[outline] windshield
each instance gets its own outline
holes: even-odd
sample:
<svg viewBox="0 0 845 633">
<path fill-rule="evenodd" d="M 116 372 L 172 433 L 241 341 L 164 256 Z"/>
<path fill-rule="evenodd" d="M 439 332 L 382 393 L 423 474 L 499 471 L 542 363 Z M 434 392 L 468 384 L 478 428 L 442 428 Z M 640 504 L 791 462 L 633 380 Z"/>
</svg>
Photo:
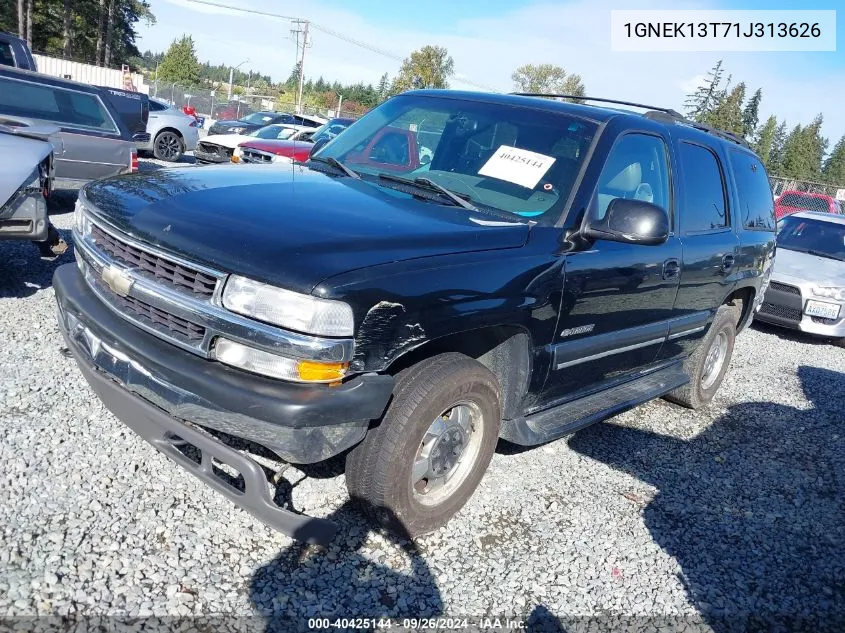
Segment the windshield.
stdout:
<svg viewBox="0 0 845 633">
<path fill-rule="evenodd" d="M 838 260 L 845 261 L 845 224 L 826 221 L 788 216 L 781 221 L 781 227 L 777 236 L 777 247 L 785 249 L 809 253 Z"/>
<path fill-rule="evenodd" d="M 384 173 L 410 179 L 427 178 L 478 205 L 483 205 L 550 224 L 556 220 L 569 195 L 597 129 L 596 124 L 570 115 L 530 108 L 444 97 L 405 95 L 391 99 L 362 118 L 318 153 L 320 157 L 337 159 L 363 176 L 377 177 Z"/>
<path fill-rule="evenodd" d="M 289 139 L 297 130 L 288 126 L 278 125 L 269 125 L 254 131 L 249 134 L 249 136 L 265 139 Z"/>
<path fill-rule="evenodd" d="M 341 132 L 346 129 L 349 125 L 348 123 L 342 123 L 330 121 L 315 130 L 311 141 L 317 141 L 323 138 L 330 140 L 337 136 Z"/>
<path fill-rule="evenodd" d="M 252 113 L 242 118 L 241 120 L 247 123 L 254 124 L 264 124 L 269 122 L 273 120 L 274 116 L 272 114 L 262 113 Z"/>
</svg>

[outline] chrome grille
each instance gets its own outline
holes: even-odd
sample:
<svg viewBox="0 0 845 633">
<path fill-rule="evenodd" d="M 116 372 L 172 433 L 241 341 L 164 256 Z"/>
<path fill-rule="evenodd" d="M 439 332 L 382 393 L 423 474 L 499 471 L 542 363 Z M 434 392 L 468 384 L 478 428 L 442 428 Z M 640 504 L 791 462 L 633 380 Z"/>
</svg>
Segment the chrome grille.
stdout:
<svg viewBox="0 0 845 633">
<path fill-rule="evenodd" d="M 201 326 L 171 314 L 130 296 L 123 297 L 110 292 L 113 302 L 149 323 L 158 330 L 189 342 L 194 343 L 202 340 L 205 334 L 205 328 Z"/>
<path fill-rule="evenodd" d="M 770 281 L 770 288 L 783 293 L 795 295 L 800 296 L 801 294 L 800 289 L 796 287 L 778 282 L 774 281 Z"/>
<path fill-rule="evenodd" d="M 272 156 L 262 151 L 249 149 L 243 149 L 242 159 L 244 162 L 257 163 L 268 163 L 272 161 Z"/>
<path fill-rule="evenodd" d="M 216 286 L 217 278 L 194 269 L 178 264 L 160 256 L 148 252 L 117 238 L 111 234 L 104 231 L 98 225 L 93 225 L 91 232 L 94 243 L 101 249 L 119 261 L 134 267 L 157 281 L 202 297 L 212 297 Z"/>
</svg>

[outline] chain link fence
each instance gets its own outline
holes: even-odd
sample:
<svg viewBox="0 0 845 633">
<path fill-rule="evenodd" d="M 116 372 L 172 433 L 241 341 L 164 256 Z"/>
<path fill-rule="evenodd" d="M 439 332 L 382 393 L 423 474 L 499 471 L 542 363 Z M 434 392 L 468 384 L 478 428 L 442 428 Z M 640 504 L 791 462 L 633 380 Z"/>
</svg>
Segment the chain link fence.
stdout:
<svg viewBox="0 0 845 633">
<path fill-rule="evenodd" d="M 845 213 L 845 187 L 839 187 L 835 185 L 775 176 L 770 176 L 769 180 L 776 203 L 776 214 L 779 218 L 790 213 L 801 210 L 807 210 L 838 213 Z"/>
<path fill-rule="evenodd" d="M 227 85 L 216 89 L 185 87 L 176 83 L 154 82 L 149 91 L 150 96 L 167 102 L 180 109 L 187 106 L 193 107 L 197 115 L 207 121 L 238 119 L 256 111 L 271 111 L 294 112 L 296 109 L 295 96 L 286 94 L 281 95 L 235 94 L 229 100 Z M 344 109 L 339 112 L 335 109 L 319 107 L 305 101 L 302 105 L 301 113 L 331 118 L 337 116 L 357 118 L 362 114 Z M 208 127 L 211 123 L 207 123 L 203 126 Z"/>
</svg>

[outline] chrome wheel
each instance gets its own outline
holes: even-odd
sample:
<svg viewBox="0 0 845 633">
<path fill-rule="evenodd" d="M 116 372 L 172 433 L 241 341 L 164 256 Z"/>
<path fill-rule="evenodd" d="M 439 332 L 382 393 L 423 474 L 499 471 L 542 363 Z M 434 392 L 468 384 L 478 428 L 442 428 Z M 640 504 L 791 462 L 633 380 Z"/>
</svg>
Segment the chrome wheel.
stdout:
<svg viewBox="0 0 845 633">
<path fill-rule="evenodd" d="M 427 430 L 416 453 L 411 473 L 411 485 L 414 498 L 424 505 L 437 505 L 450 496 L 462 483 L 470 472 L 478 455 L 483 435 L 482 415 L 478 406 L 472 403 L 458 403 L 445 411 L 435 419 Z"/>
<path fill-rule="evenodd" d="M 710 388 L 717 380 L 727 356 L 728 344 L 728 335 L 724 332 L 719 332 L 712 342 L 706 356 L 701 377 L 701 387 L 706 390 Z"/>
<path fill-rule="evenodd" d="M 182 154 L 182 145 L 181 140 L 175 133 L 169 132 L 162 132 L 156 137 L 155 144 L 155 152 L 156 158 L 163 160 L 174 161 L 178 160 Z"/>
</svg>

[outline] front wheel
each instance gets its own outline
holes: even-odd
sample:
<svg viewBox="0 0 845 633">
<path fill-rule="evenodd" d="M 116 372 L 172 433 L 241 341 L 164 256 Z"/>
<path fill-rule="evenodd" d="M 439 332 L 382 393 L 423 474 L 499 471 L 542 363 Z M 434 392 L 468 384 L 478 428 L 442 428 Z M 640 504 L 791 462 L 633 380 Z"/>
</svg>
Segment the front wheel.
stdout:
<svg viewBox="0 0 845 633">
<path fill-rule="evenodd" d="M 717 311 L 711 326 L 697 348 L 685 361 L 684 369 L 690 378 L 690 382 L 666 395 L 666 399 L 692 409 L 697 409 L 709 404 L 722 382 L 732 357 L 740 313 L 736 306 L 722 305 Z"/>
<path fill-rule="evenodd" d="M 391 403 L 379 425 L 370 430 L 364 440 L 349 453 L 346 463 L 346 483 L 351 496 L 372 519 L 404 537 L 415 537 L 432 531 L 444 525 L 465 504 L 480 482 L 489 464 L 497 442 L 500 422 L 500 388 L 494 375 L 477 361 L 458 353 L 445 353 L 423 361 L 399 374 Z"/>
<path fill-rule="evenodd" d="M 184 146 L 181 138 L 175 132 L 169 131 L 161 131 L 155 138 L 153 148 L 153 153 L 156 159 L 174 162 L 178 161 L 182 156 L 184 152 Z"/>
</svg>

